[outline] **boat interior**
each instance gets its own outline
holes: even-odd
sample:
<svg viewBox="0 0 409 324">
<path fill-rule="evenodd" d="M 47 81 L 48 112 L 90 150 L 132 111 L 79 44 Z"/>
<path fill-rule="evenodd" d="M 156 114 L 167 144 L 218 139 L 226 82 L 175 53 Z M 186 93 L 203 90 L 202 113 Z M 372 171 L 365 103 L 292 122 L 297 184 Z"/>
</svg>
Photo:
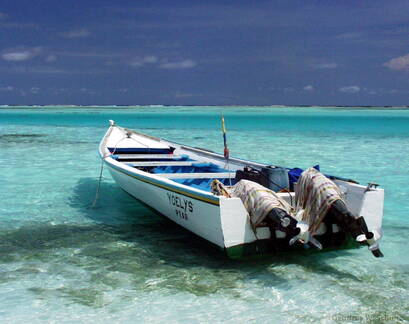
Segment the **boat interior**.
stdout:
<svg viewBox="0 0 409 324">
<path fill-rule="evenodd" d="M 209 192 L 211 191 L 211 182 L 215 179 L 228 186 L 235 185 L 240 179 L 248 179 L 259 183 L 275 191 L 283 190 L 292 192 L 294 188 L 294 184 L 303 170 L 296 168 L 292 169 L 265 165 L 257 165 L 244 161 L 242 162 L 234 159 L 227 161 L 222 157 L 213 157 L 209 158 L 206 154 L 214 154 L 198 149 L 192 148 L 193 152 L 189 152 L 189 148 L 175 148 L 173 147 L 156 149 L 154 148 L 114 148 L 110 147 L 109 150 L 112 154 L 112 158 L 127 165 L 152 174 L 167 178 L 184 185 Z"/>
<path fill-rule="evenodd" d="M 160 149 L 139 149 L 132 151 L 129 149 L 124 150 L 109 148 L 110 152 L 114 153 L 112 157 L 119 162 L 123 162 L 127 165 L 141 170 L 147 172 L 167 178 L 184 185 L 210 192 L 211 188 L 210 185 L 213 180 L 217 179 L 226 185 L 233 185 L 237 182 L 236 175 L 236 169 L 229 168 L 219 164 L 212 162 L 207 159 L 195 159 L 186 154 L 174 154 L 175 147 L 168 150 Z"/>
<path fill-rule="evenodd" d="M 218 154 L 210 150 L 181 145 L 176 143 L 138 133 L 132 130 L 115 127 L 113 133 L 106 146 L 112 158 L 131 167 L 166 178 L 181 184 L 204 191 L 211 192 L 211 182 L 215 179 L 219 180 L 222 184 L 230 186 L 235 184 L 242 179 L 254 181 L 276 192 L 282 191 L 294 193 L 294 185 L 304 169 L 294 168 L 287 168 L 275 166 L 233 158 L 225 159 L 223 155 Z M 332 180 L 336 177 L 326 175 Z M 313 167 L 320 170 L 318 165 Z M 337 179 L 351 181 L 346 179 L 336 178 Z"/>
</svg>

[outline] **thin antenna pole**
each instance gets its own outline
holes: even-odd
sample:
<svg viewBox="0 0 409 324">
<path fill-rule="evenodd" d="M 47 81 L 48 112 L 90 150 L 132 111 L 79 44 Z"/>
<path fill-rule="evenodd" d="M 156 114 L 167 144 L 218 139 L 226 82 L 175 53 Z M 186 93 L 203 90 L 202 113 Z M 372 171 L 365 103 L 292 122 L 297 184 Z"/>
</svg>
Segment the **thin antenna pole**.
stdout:
<svg viewBox="0 0 409 324">
<path fill-rule="evenodd" d="M 224 117 L 223 114 L 221 115 L 222 129 L 224 145 L 224 156 L 226 160 L 227 169 L 229 170 L 229 150 L 227 144 L 227 137 L 226 133 L 227 133 L 225 125 Z M 230 185 L 231 187 L 231 178 L 229 175 L 229 179 Z"/>
</svg>

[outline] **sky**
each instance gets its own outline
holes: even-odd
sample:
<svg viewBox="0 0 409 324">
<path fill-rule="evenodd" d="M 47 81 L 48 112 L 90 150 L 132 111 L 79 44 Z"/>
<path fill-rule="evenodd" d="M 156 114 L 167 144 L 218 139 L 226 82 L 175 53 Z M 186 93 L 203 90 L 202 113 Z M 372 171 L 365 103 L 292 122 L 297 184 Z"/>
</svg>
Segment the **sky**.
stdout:
<svg viewBox="0 0 409 324">
<path fill-rule="evenodd" d="M 138 105 L 158 104 L 175 105 L 331 105 L 360 106 L 409 105 L 409 0 L 280 0 L 234 1 L 212 0 L 201 1 L 87 0 L 80 1 L 54 0 L 0 0 L 0 104 Z"/>
</svg>

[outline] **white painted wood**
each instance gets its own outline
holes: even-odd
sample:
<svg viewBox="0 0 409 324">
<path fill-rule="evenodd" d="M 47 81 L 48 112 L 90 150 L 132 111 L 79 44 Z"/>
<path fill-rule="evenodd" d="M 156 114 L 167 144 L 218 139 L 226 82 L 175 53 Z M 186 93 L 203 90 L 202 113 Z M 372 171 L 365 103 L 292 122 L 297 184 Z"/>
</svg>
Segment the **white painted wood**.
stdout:
<svg viewBox="0 0 409 324">
<path fill-rule="evenodd" d="M 118 156 L 119 159 L 126 160 L 132 160 L 151 159 L 176 159 L 181 158 L 181 156 L 172 154 L 114 154 L 114 156 Z"/>
<path fill-rule="evenodd" d="M 107 147 L 116 148 L 141 148 L 148 147 L 152 148 L 169 149 L 170 146 L 160 142 L 156 138 L 148 136 L 144 136 L 135 132 L 131 130 L 128 130 L 118 126 L 112 127 L 112 132 L 106 142 Z"/>
<path fill-rule="evenodd" d="M 139 162 L 125 162 L 126 164 L 134 167 L 153 166 L 191 166 L 196 163 L 199 163 L 196 161 L 153 161 L 141 162 L 137 161 Z"/>
<path fill-rule="evenodd" d="M 342 181 L 335 181 L 336 184 L 345 189 L 345 198 L 347 207 L 356 217 L 363 216 L 367 224 L 369 231 L 376 231 L 381 234 L 382 232 L 382 222 L 384 206 L 384 190 L 380 188 L 372 188 L 368 190 L 366 186 Z"/>
<path fill-rule="evenodd" d="M 235 172 L 229 172 L 231 173 L 223 172 L 214 172 L 212 173 L 160 173 L 154 174 L 157 176 L 172 179 L 215 179 L 230 178 L 234 178 L 235 176 Z"/>
<path fill-rule="evenodd" d="M 241 244 L 253 242 L 257 239 L 252 228 L 247 210 L 245 208 L 240 198 L 230 198 L 220 197 L 220 207 L 221 221 L 222 231 L 224 235 L 224 243 L 226 247 L 230 247 Z"/>
<path fill-rule="evenodd" d="M 383 210 L 384 198 L 384 189 L 377 189 L 375 190 L 366 191 L 363 196 L 362 204 L 360 212 L 360 216 L 362 216 L 365 218 L 369 231 L 376 230 L 381 233 L 382 223 Z"/>
<path fill-rule="evenodd" d="M 173 221 L 187 229 L 222 248 L 225 248 L 223 231 L 220 222 L 220 211 L 219 206 L 210 204 L 178 193 L 143 182 L 116 170 L 108 165 L 109 171 L 117 184 L 132 196 L 150 206 Z"/>
</svg>

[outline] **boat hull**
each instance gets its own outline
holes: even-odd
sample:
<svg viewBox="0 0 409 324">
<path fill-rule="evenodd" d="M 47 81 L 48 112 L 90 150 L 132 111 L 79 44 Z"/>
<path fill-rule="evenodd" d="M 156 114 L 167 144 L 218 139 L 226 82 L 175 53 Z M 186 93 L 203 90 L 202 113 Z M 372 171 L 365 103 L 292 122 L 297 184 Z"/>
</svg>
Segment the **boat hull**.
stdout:
<svg viewBox="0 0 409 324">
<path fill-rule="evenodd" d="M 221 199 L 217 202 L 212 203 L 203 200 L 199 197 L 193 198 L 191 193 L 183 193 L 175 188 L 166 188 L 166 185 L 155 185 L 137 176 L 128 174 L 112 166 L 108 166 L 109 172 L 117 184 L 125 191 L 133 197 L 174 222 L 206 240 L 225 252 L 229 258 L 238 259 L 243 257 L 276 253 L 283 249 L 271 244 L 270 233 L 263 233 L 262 228 L 254 230 L 251 226 L 248 218 L 243 210 L 244 217 L 240 217 L 239 206 L 229 206 L 236 201 L 229 199 Z M 344 248 L 359 247 L 350 237 L 346 237 L 342 244 L 336 248 Z M 283 250 L 299 250 L 299 246 L 292 248 L 286 246 Z M 230 212 L 236 209 L 233 218 Z M 229 221 L 234 218 L 233 222 Z"/>
<path fill-rule="evenodd" d="M 191 194 L 185 193 L 171 187 L 157 185 L 147 182 L 142 178 L 130 175 L 112 167 L 108 167 L 113 178 L 120 187 L 132 196 L 183 227 L 202 237 L 223 249 L 224 245 L 223 233 L 221 228 L 220 209 L 219 201 L 215 200 L 210 202 L 203 199 L 195 198 Z"/>
</svg>

